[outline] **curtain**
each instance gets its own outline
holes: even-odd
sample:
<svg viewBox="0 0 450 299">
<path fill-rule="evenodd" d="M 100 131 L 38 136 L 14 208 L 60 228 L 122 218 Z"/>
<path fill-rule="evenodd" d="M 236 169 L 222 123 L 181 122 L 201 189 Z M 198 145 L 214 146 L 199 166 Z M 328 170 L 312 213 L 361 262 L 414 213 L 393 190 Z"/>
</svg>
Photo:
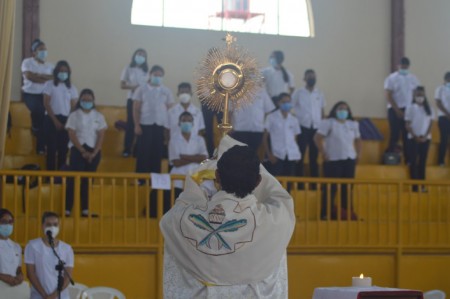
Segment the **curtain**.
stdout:
<svg viewBox="0 0 450 299">
<path fill-rule="evenodd" d="M 13 41 L 16 0 L 2 0 L 0 3 L 0 170 L 3 166 L 3 161 L 4 157 L 7 123 L 7 118 L 9 109 L 11 88 L 13 57 L 13 47 L 14 39 Z"/>
</svg>

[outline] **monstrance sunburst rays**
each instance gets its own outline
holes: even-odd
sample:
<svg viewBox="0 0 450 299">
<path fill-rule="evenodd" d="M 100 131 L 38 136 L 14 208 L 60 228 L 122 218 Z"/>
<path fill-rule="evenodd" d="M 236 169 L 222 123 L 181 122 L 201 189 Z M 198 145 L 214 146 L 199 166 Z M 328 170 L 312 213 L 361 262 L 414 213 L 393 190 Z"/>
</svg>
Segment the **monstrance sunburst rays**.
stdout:
<svg viewBox="0 0 450 299">
<path fill-rule="evenodd" d="M 258 87 L 262 79 L 258 65 L 255 59 L 245 50 L 232 44 L 235 39 L 229 34 L 226 35 L 226 48 L 211 48 L 201 63 L 197 71 L 197 93 L 199 100 L 209 108 L 215 111 L 224 111 L 223 123 L 218 126 L 224 134 L 232 128 L 228 121 L 229 106 L 231 101 L 231 109 L 234 110 L 251 103 Z"/>
</svg>

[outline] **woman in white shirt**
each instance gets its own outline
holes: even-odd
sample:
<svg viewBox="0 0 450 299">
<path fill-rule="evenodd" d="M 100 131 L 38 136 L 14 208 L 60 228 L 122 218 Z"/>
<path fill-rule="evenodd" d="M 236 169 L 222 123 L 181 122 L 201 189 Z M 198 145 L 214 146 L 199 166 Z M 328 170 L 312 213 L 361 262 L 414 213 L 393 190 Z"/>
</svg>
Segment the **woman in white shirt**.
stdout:
<svg viewBox="0 0 450 299">
<path fill-rule="evenodd" d="M 284 60 L 284 53 L 281 51 L 273 51 L 269 59 L 270 66 L 263 69 L 262 74 L 263 72 L 264 81 L 268 93 L 276 105 L 276 101 L 275 97 L 277 97 L 282 93 L 286 93 L 291 94 L 294 90 L 294 83 L 292 74 L 286 70 L 282 64 Z"/>
<path fill-rule="evenodd" d="M 435 93 L 435 98 L 438 110 L 438 120 L 440 135 L 440 140 L 438 158 L 438 163 L 441 167 L 445 165 L 445 157 L 447 152 L 447 148 L 448 140 L 450 133 L 450 72 L 447 72 L 444 77 L 444 84 L 436 88 Z"/>
<path fill-rule="evenodd" d="M 353 120 L 352 112 L 349 106 L 346 102 L 340 101 L 334 105 L 327 119 L 323 119 L 320 124 L 314 140 L 323 158 L 323 173 L 325 177 L 336 178 L 354 178 L 356 165 L 359 156 L 361 151 L 361 141 L 358 121 Z M 346 210 L 348 207 L 349 191 L 346 184 L 342 184 L 341 189 L 341 218 L 346 219 L 351 212 L 351 219 L 356 221 L 356 215 L 351 211 Z M 328 219 L 327 204 L 328 197 L 326 184 L 324 185 L 322 194 L 321 219 Z M 333 209 L 331 213 L 331 219 L 336 219 L 338 215 L 334 199 L 337 189 L 336 183 L 331 185 L 330 205 Z"/>
<path fill-rule="evenodd" d="M 43 93 L 44 95 L 44 104 L 46 111 L 46 117 L 44 123 L 44 131 L 46 135 L 47 153 L 47 170 L 59 170 L 65 164 L 68 149 L 67 146 L 69 139 L 68 134 L 64 127 L 67 121 L 68 116 L 75 106 L 78 98 L 78 92 L 75 86 L 71 82 L 71 69 L 67 61 L 58 61 L 53 72 L 54 80 L 46 82 Z"/>
<path fill-rule="evenodd" d="M 48 52 L 45 43 L 38 39 L 33 41 L 31 46 L 32 56 L 23 60 L 21 68 L 23 79 L 23 84 L 22 88 L 23 92 L 23 99 L 28 109 L 30 110 L 32 126 L 32 131 L 36 138 L 36 152 L 41 155 L 45 154 L 45 144 L 44 135 L 42 131 L 45 117 L 45 109 L 43 103 L 43 91 L 45 82 L 53 79 L 53 65 L 47 62 L 46 61 Z"/>
<path fill-rule="evenodd" d="M 44 212 L 42 218 L 42 224 L 41 229 L 42 237 L 29 241 L 25 249 L 25 262 L 27 269 L 27 276 L 32 286 L 30 299 L 55 299 L 59 298 L 58 285 L 58 271 L 54 268 L 58 264 L 58 260 L 51 246 L 53 245 L 56 252 L 60 258 L 64 263 L 65 271 L 62 272 L 63 278 L 60 297 L 62 299 L 71 299 L 67 287 L 70 283 L 70 279 L 69 275 L 72 275 L 74 264 L 74 255 L 72 247 L 68 244 L 62 241 L 57 238 L 59 231 L 59 216 L 53 212 Z M 51 235 L 51 241 L 48 235 Z"/>
<path fill-rule="evenodd" d="M 72 171 L 95 172 L 101 159 L 101 150 L 107 125 L 104 116 L 95 109 L 95 97 L 91 88 L 82 90 L 75 110 L 70 114 L 66 124 L 66 129 L 68 130 L 69 138 L 70 157 L 69 168 Z M 80 195 L 82 214 L 83 218 L 89 216 L 88 204 L 89 202 L 88 193 L 88 178 L 82 178 Z M 66 216 L 70 216 L 73 205 L 74 195 L 74 183 L 73 179 L 68 179 L 66 193 Z M 98 215 L 92 214 L 93 218 Z"/>
<path fill-rule="evenodd" d="M 130 64 L 123 69 L 120 79 L 121 81 L 121 89 L 128 90 L 127 97 L 127 123 L 125 132 L 124 147 L 122 155 L 124 157 L 129 157 L 132 152 L 135 136 L 134 132 L 133 109 L 133 95 L 137 87 L 146 83 L 149 78 L 148 72 L 149 70 L 147 62 L 147 53 L 144 49 L 140 48 L 133 53 Z"/>
<path fill-rule="evenodd" d="M 409 160 L 410 174 L 411 179 L 425 180 L 426 163 L 431 137 L 431 130 L 433 118 L 433 114 L 425 94 L 425 87 L 420 86 L 415 89 L 412 104 L 406 108 L 405 115 L 405 124 L 408 135 L 407 147 Z M 418 191 L 418 186 L 413 186 L 413 191 Z"/>
<path fill-rule="evenodd" d="M 22 251 L 20 245 L 14 242 L 9 238 L 13 232 L 14 220 L 13 214 L 9 210 L 1 208 L 0 211 L 0 280 L 9 286 L 14 287 L 21 284 L 23 281 L 23 276 L 21 268 L 22 262 Z"/>
</svg>

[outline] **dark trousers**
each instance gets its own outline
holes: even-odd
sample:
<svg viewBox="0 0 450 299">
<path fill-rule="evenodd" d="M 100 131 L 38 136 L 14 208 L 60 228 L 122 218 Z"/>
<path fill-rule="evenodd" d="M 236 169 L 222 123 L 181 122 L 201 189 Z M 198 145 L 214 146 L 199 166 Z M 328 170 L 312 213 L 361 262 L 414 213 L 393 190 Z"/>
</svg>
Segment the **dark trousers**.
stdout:
<svg viewBox="0 0 450 299">
<path fill-rule="evenodd" d="M 444 164 L 445 162 L 445 158 L 447 151 L 448 138 L 450 133 L 450 120 L 445 116 L 440 116 L 438 120 L 439 129 L 440 133 L 440 140 L 438 156 L 438 164 Z"/>
<path fill-rule="evenodd" d="M 317 160 L 318 158 L 318 149 L 314 141 L 314 136 L 316 133 L 317 129 L 301 127 L 301 134 L 297 140 L 302 157 L 301 161 L 297 165 L 297 176 L 304 176 L 304 161 L 306 149 L 309 147 L 309 164 L 310 170 L 309 177 L 319 177 L 319 168 Z"/>
<path fill-rule="evenodd" d="M 388 118 L 390 131 L 390 135 L 388 147 L 387 152 L 394 152 L 396 146 L 400 138 L 400 133 L 402 136 L 403 150 L 404 160 L 407 164 L 409 161 L 408 153 L 406 148 L 407 146 L 407 133 L 404 118 L 399 118 L 396 114 L 393 108 L 388 108 Z M 405 111 L 405 107 L 399 110 Z"/>
<path fill-rule="evenodd" d="M 95 172 L 98 166 L 101 159 L 101 153 L 99 152 L 92 161 L 91 163 L 84 159 L 80 151 L 73 146 L 70 151 L 70 158 L 69 169 L 70 171 L 91 172 Z M 88 210 L 89 204 L 89 191 L 88 193 L 89 182 L 88 178 L 81 178 L 80 194 L 81 206 L 82 211 L 84 210 Z M 66 199 L 66 211 L 71 211 L 73 207 L 74 197 L 74 178 L 67 178 Z M 94 149 L 84 144 L 83 147 L 87 152 L 93 152 Z"/>
<path fill-rule="evenodd" d="M 51 118 L 47 115 L 44 121 L 44 131 L 46 136 L 47 151 L 46 164 L 47 170 L 59 170 L 65 164 L 68 150 L 68 143 L 69 139 L 68 132 L 64 128 L 61 130 L 57 130 Z M 56 115 L 56 117 L 64 126 L 67 120 L 67 116 L 60 115 Z"/>
<path fill-rule="evenodd" d="M 410 166 L 409 164 L 410 170 L 410 175 L 411 179 L 425 180 L 426 163 L 430 141 L 428 140 L 422 143 L 419 143 L 412 139 L 408 139 L 408 144 L 409 158 Z"/>
<path fill-rule="evenodd" d="M 205 126 L 205 139 L 208 152 L 209 156 L 212 157 L 215 148 L 214 143 L 214 128 L 213 124 L 214 120 L 214 116 L 217 115 L 218 121 L 220 123 L 222 119 L 223 115 L 223 112 L 217 113 L 209 109 L 204 105 L 201 106 L 204 118 Z"/>
<path fill-rule="evenodd" d="M 246 144 L 252 149 L 253 149 L 256 153 L 259 148 L 261 144 L 262 140 L 263 134 L 262 132 L 258 132 L 238 131 L 234 131 L 232 135 L 232 137 L 238 141 L 239 141 Z"/>
<path fill-rule="evenodd" d="M 356 162 L 352 159 L 345 159 L 347 160 L 328 161 L 323 163 L 323 169 L 324 177 L 335 178 L 354 178 L 355 174 Z M 321 217 L 327 217 L 327 206 L 328 190 L 327 185 L 322 185 L 322 196 L 321 213 Z M 347 209 L 348 205 L 348 201 L 350 193 L 347 184 L 341 184 L 341 208 Z M 337 184 L 331 184 L 331 192 L 330 196 L 331 202 L 331 207 L 333 207 L 335 203 L 335 197 L 337 190 Z"/>
<path fill-rule="evenodd" d="M 45 151 L 45 142 L 43 128 L 45 116 L 45 108 L 43 104 L 43 94 L 35 94 L 23 93 L 23 97 L 25 104 L 29 110 L 31 116 L 32 130 L 36 138 L 36 151 L 37 153 Z"/>
<path fill-rule="evenodd" d="M 150 195 L 150 208 L 149 215 L 152 219 L 157 217 L 157 193 L 156 191 L 152 191 Z M 163 193 L 163 212 L 164 214 L 170 210 L 171 206 L 170 196 L 171 192 L 170 190 L 165 190 Z M 174 188 L 174 200 L 176 200 L 179 196 L 182 193 L 183 189 L 178 188 Z"/>
<path fill-rule="evenodd" d="M 125 133 L 124 144 L 124 148 L 123 152 L 131 154 L 132 153 L 132 149 L 135 137 L 134 130 L 133 108 L 133 103 L 132 99 L 128 99 L 127 102 L 127 119 Z"/>
<path fill-rule="evenodd" d="M 155 124 L 153 125 L 141 125 L 142 130 L 142 134 L 138 136 L 136 145 L 137 149 L 136 164 L 136 173 L 150 173 L 152 172 L 157 173 L 161 173 L 161 162 L 163 154 L 164 144 L 164 127 Z"/>
</svg>

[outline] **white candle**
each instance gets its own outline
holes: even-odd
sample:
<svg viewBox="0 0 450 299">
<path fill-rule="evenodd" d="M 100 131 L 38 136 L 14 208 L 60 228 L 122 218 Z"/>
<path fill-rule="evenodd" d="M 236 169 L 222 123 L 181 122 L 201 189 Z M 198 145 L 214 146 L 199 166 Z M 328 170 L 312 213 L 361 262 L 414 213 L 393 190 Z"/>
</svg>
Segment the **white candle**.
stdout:
<svg viewBox="0 0 450 299">
<path fill-rule="evenodd" d="M 358 277 L 352 277 L 352 286 L 355 287 L 371 287 L 372 285 L 372 278 L 370 277 L 364 277 L 364 275 L 362 274 Z"/>
</svg>

